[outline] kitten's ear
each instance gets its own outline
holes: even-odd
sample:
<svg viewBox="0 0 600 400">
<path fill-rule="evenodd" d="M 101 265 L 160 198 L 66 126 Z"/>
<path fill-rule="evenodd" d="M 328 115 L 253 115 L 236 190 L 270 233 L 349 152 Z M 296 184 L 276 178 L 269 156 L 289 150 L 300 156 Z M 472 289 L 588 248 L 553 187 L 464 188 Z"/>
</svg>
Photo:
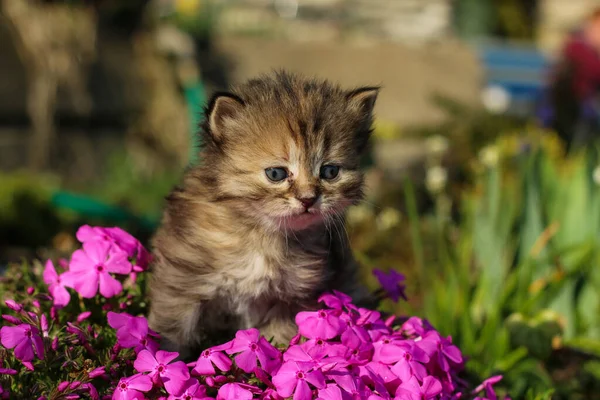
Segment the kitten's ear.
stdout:
<svg viewBox="0 0 600 400">
<path fill-rule="evenodd" d="M 360 112 L 366 117 L 370 116 L 372 114 L 375 104 L 380 88 L 378 87 L 363 87 L 356 89 L 349 92 L 346 95 L 350 105 L 356 109 Z"/>
<path fill-rule="evenodd" d="M 207 113 L 208 122 L 211 134 L 215 140 L 220 141 L 223 139 L 225 121 L 229 119 L 235 119 L 236 117 L 245 106 L 244 101 L 234 94 L 223 92 L 215 94 L 210 101 Z"/>
</svg>

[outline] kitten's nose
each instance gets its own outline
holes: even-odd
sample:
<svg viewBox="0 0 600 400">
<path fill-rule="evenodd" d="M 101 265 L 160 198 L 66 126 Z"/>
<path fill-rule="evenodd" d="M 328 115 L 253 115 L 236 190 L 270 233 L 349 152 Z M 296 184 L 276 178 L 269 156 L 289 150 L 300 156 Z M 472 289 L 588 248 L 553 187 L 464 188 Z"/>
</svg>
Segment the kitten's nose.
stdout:
<svg viewBox="0 0 600 400">
<path fill-rule="evenodd" d="M 317 199 L 317 197 L 315 196 L 313 197 L 298 198 L 298 199 L 304 207 L 306 209 L 308 209 L 316 203 Z"/>
</svg>

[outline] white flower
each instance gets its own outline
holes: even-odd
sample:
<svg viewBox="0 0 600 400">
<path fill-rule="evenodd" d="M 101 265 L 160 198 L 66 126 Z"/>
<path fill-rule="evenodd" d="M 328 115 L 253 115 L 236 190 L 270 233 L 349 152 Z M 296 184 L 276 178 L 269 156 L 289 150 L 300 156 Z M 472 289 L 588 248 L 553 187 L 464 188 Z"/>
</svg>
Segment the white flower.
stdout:
<svg viewBox="0 0 600 400">
<path fill-rule="evenodd" d="M 447 150 L 449 146 L 448 139 L 442 136 L 438 135 L 434 135 L 426 140 L 426 146 L 430 153 L 434 155 L 443 155 Z"/>
<path fill-rule="evenodd" d="M 483 148 L 479 153 L 479 159 L 482 164 L 489 168 L 491 168 L 497 165 L 499 160 L 499 152 L 496 146 L 491 145 Z"/>
<path fill-rule="evenodd" d="M 600 185 L 600 165 L 593 170 L 593 174 L 592 175 L 594 183 L 595 183 L 598 185 Z"/>
<path fill-rule="evenodd" d="M 428 169 L 426 175 L 426 188 L 432 193 L 438 193 L 442 191 L 446 184 L 447 180 L 447 170 L 440 166 L 435 166 Z"/>
<path fill-rule="evenodd" d="M 357 205 L 359 206 L 350 207 L 346 214 L 346 219 L 349 224 L 359 224 L 363 222 L 372 218 L 374 213 L 369 206 L 363 205 Z"/>
<path fill-rule="evenodd" d="M 399 223 L 401 219 L 401 215 L 397 209 L 391 208 L 385 208 L 377 217 L 376 222 L 378 229 L 383 231 L 388 230 L 394 227 Z"/>
</svg>

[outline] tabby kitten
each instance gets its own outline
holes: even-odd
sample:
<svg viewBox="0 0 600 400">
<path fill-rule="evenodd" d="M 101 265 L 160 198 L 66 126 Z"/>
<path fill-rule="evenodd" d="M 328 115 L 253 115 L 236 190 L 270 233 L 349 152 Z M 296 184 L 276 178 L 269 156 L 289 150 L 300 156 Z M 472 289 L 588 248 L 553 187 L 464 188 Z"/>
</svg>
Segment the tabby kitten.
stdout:
<svg viewBox="0 0 600 400">
<path fill-rule="evenodd" d="M 344 230 L 344 209 L 361 200 L 363 183 L 359 162 L 372 130 L 372 113 L 379 88 L 367 87 L 347 91 L 326 81 L 309 80 L 283 71 L 249 81 L 232 92 L 216 94 L 207 108 L 202 133 L 201 165 L 189 169 L 184 176 L 183 183 L 168 196 L 161 226 L 153 239 L 154 261 L 152 267 L 150 325 L 169 342 L 167 348 L 191 356 L 214 341 L 222 342 L 229 339 L 237 329 L 259 328 L 262 334 L 279 342 L 287 341 L 297 332 L 293 317 L 298 311 L 316 308 L 319 293 L 334 289 L 353 295 L 357 301 L 364 297 L 362 288 L 357 283 L 355 266 Z"/>
</svg>

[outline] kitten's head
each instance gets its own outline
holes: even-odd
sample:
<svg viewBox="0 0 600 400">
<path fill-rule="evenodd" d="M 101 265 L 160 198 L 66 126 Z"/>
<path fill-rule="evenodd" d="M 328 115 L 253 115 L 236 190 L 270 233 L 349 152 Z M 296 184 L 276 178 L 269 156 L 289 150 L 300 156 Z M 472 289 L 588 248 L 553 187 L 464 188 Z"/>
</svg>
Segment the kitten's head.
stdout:
<svg viewBox="0 0 600 400">
<path fill-rule="evenodd" d="M 347 91 L 325 81 L 309 80 L 282 72 L 252 80 L 230 93 L 217 93 L 207 109 L 204 127 L 203 170 L 214 190 L 216 201 L 227 201 L 239 210 L 263 225 L 276 229 L 303 230 L 341 214 L 346 207 L 360 200 L 362 194 L 363 178 L 358 166 L 372 130 L 372 113 L 379 88 L 368 87 Z"/>
</svg>

